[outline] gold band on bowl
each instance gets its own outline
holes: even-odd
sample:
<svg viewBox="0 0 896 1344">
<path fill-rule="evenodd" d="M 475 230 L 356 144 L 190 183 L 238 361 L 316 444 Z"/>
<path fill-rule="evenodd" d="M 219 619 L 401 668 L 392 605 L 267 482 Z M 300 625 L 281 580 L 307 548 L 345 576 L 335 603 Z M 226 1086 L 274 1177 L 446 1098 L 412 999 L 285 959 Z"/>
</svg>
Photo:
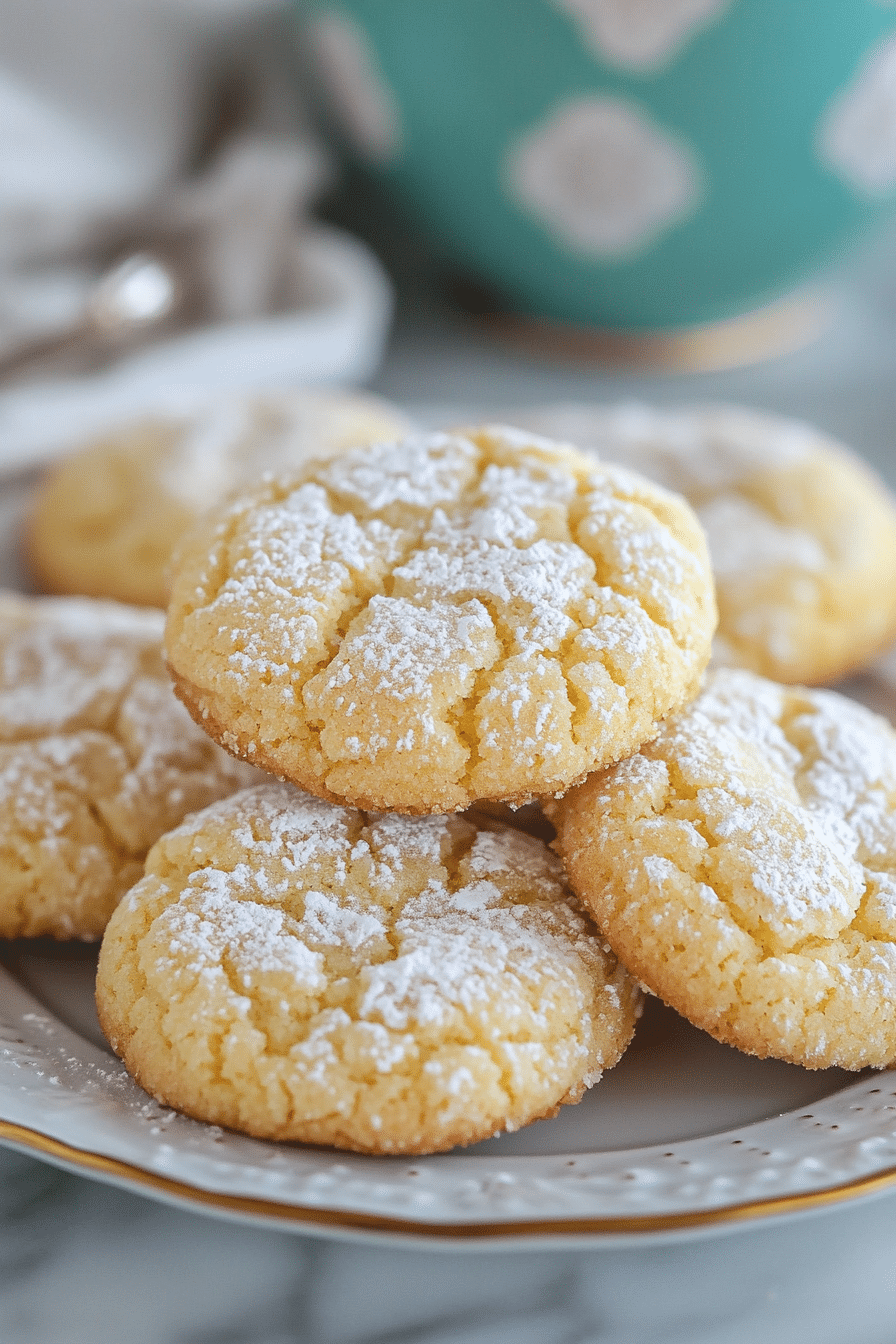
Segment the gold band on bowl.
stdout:
<svg viewBox="0 0 896 1344">
<path fill-rule="evenodd" d="M 487 331 L 526 353 L 540 358 L 669 373 L 709 372 L 745 366 L 793 352 L 819 337 L 832 321 L 833 301 L 819 292 L 795 296 L 728 320 L 675 331 L 659 332 L 639 332 L 570 326 L 547 319 L 500 312 L 480 312 L 476 315 Z"/>
<path fill-rule="evenodd" d="M 760 1218 L 807 1211 L 857 1199 L 896 1186 L 896 1167 L 822 1190 L 738 1203 L 719 1208 L 667 1214 L 559 1219 L 532 1219 L 493 1223 L 456 1223 L 422 1222 L 349 1211 L 303 1207 L 271 1200 L 206 1191 L 182 1181 L 155 1174 L 121 1160 L 83 1150 L 20 1125 L 0 1119 L 0 1142 L 31 1150 L 61 1164 L 98 1176 L 126 1182 L 148 1193 L 238 1217 L 270 1221 L 298 1231 L 306 1227 L 389 1234 L 393 1236 L 452 1242 L 541 1237 L 636 1236 L 740 1223 Z"/>
</svg>

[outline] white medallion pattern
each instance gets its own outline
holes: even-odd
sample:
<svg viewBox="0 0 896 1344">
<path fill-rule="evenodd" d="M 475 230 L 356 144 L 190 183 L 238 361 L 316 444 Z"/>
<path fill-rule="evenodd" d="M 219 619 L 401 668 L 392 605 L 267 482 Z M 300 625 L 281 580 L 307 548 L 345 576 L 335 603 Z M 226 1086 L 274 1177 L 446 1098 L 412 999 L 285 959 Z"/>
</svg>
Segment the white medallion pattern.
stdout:
<svg viewBox="0 0 896 1344">
<path fill-rule="evenodd" d="M 702 194 L 701 173 L 694 154 L 684 142 L 657 124 L 633 104 L 619 98 L 595 96 L 576 99 L 550 112 L 546 118 L 510 145 L 506 162 L 506 181 L 513 198 L 573 252 L 602 260 L 624 260 L 648 249 L 657 237 L 697 209 Z"/>
<path fill-rule="evenodd" d="M 702 29 L 719 17 L 731 0 L 553 0 L 554 4 L 578 23 L 585 41 L 599 57 L 619 66 L 638 71 L 652 70 L 666 64 Z"/>
<path fill-rule="evenodd" d="M 346 16 L 335 11 L 324 11 L 307 26 L 307 39 L 315 56 L 337 115 L 359 153 L 373 162 L 385 163 L 396 156 L 401 144 L 401 125 L 397 102 L 381 73 L 373 48 L 362 29 Z"/>
<path fill-rule="evenodd" d="M 863 59 L 851 81 L 835 98 L 823 115 L 817 134 L 817 147 L 820 159 L 848 184 L 867 196 L 879 196 L 896 189 L 896 34 L 892 34 L 874 47 Z"/>
</svg>

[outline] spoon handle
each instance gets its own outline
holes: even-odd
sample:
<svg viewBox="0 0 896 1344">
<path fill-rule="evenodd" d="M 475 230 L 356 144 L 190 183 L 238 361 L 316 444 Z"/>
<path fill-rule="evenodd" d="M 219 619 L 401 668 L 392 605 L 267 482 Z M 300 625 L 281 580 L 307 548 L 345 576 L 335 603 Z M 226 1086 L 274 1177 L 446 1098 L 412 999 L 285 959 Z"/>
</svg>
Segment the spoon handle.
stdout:
<svg viewBox="0 0 896 1344">
<path fill-rule="evenodd" d="M 61 332 L 35 337 L 23 342 L 12 349 L 0 355 L 0 381 L 4 381 L 27 371 L 32 364 L 38 364 L 48 359 L 61 356 L 77 348 L 80 343 L 95 345 L 95 341 L 91 341 L 91 324 L 82 322 Z"/>
<path fill-rule="evenodd" d="M 88 298 L 83 314 L 77 323 L 63 330 L 28 339 L 0 356 L 0 383 L 27 371 L 31 365 L 81 349 L 83 355 L 93 361 L 108 359 L 130 347 L 155 338 L 170 326 L 173 319 L 183 315 L 186 287 L 180 275 L 164 257 L 151 252 L 136 252 L 120 259 L 100 276 Z"/>
</svg>

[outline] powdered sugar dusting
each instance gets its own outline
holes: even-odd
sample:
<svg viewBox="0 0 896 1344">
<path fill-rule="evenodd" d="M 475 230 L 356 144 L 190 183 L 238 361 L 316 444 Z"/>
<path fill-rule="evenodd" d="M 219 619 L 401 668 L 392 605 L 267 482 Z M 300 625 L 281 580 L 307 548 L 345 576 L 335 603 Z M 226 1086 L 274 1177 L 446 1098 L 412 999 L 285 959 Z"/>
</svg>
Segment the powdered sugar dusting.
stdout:
<svg viewBox="0 0 896 1344">
<path fill-rule="evenodd" d="M 312 457 L 326 457 L 360 442 L 381 438 L 407 427 L 404 418 L 397 410 L 370 396 L 305 389 L 294 394 L 257 392 L 250 395 L 223 395 L 193 408 L 191 413 L 159 423 L 159 430 L 169 442 L 160 459 L 160 481 L 165 491 L 191 511 L 214 504 L 239 484 L 269 473 L 289 471 Z"/>
<path fill-rule="evenodd" d="M 358 1018 L 404 1032 L 413 1026 L 447 1026 L 456 1013 L 489 1013 L 506 975 L 542 994 L 545 977 L 564 979 L 576 974 L 577 957 L 605 964 L 599 937 L 586 923 L 565 884 L 560 863 L 539 841 L 509 827 L 483 832 L 459 818 L 368 815 L 333 806 L 273 782 L 236 795 L 194 817 L 161 841 L 147 863 L 148 880 L 161 864 L 171 885 L 170 864 L 189 867 L 205 856 L 164 916 L 174 956 L 184 955 L 191 975 L 238 954 L 241 977 L 247 985 L 270 970 L 290 969 L 308 989 L 333 955 L 354 955 L 359 976 Z M 216 833 L 232 836 L 237 846 L 226 869 L 215 867 L 207 837 Z M 373 944 L 373 964 L 364 964 Z"/>
<path fill-rule="evenodd" d="M 401 445 L 391 443 L 377 444 L 365 449 L 344 453 L 337 464 L 319 473 L 318 479 L 336 494 L 372 512 L 381 511 L 396 503 L 428 510 L 457 500 L 475 473 L 477 455 L 472 444 L 463 439 L 442 434 L 407 438 Z"/>
<path fill-rule="evenodd" d="M 896 511 L 884 488 L 849 451 L 808 424 L 729 406 L 655 410 L 645 405 L 594 406 L 569 404 L 521 412 L 519 422 L 567 437 L 585 449 L 640 473 L 689 499 L 706 531 L 719 596 L 720 628 L 714 652 L 717 663 L 747 667 L 789 682 L 833 680 L 884 643 L 896 620 L 896 599 L 870 600 L 876 585 L 887 584 L 896 560 Z"/>
<path fill-rule="evenodd" d="M 636 756 L 588 780 L 555 808 L 558 842 L 572 880 L 604 929 L 609 942 L 649 989 L 715 1038 L 747 1051 L 815 1068 L 892 1067 L 896 1051 L 896 730 L 866 709 L 834 693 L 782 687 L 746 672 L 719 670 L 693 704 L 667 721 L 657 738 Z"/>
<path fill-rule="evenodd" d="M 228 757 L 197 727 L 174 696 L 161 659 L 162 614 L 84 600 L 34 600 L 7 593 L 0 598 L 0 808 L 5 854 L 0 890 L 0 931 L 5 936 L 99 937 L 116 902 L 139 874 L 143 855 L 162 832 L 179 823 L 187 813 L 251 781 L 255 772 Z"/>
<path fill-rule="evenodd" d="M 604 406 L 570 403 L 521 411 L 514 416 L 516 422 L 557 435 L 606 461 L 617 462 L 662 484 L 667 489 L 680 491 L 696 503 L 723 492 L 739 489 L 758 472 L 794 468 L 810 460 L 822 436 L 811 425 L 727 406 L 659 410 L 639 402 Z"/>
<path fill-rule="evenodd" d="M 556 650 L 565 637 L 576 629 L 576 622 L 568 613 L 593 595 L 594 563 L 577 546 L 540 539 L 523 550 L 478 539 L 457 543 L 449 550 L 434 546 L 417 552 L 411 561 L 395 570 L 396 591 L 421 603 L 441 599 L 470 600 L 476 598 L 500 607 L 504 635 L 514 652 L 527 653 L 545 648 Z"/>
<path fill-rule="evenodd" d="M 190 587 L 173 603 L 168 652 L 199 712 L 228 723 L 227 745 L 325 795 L 398 810 L 450 810 L 477 798 L 526 796 L 555 789 L 651 732 L 656 717 L 676 704 L 704 660 L 714 611 L 703 543 L 691 518 L 679 532 L 665 520 L 680 507 L 632 476 L 594 468 L 575 450 L 517 431 L 494 427 L 462 434 L 437 434 L 356 449 L 250 494 L 219 521 L 213 546 L 227 527 L 227 563 L 221 582 Z M 576 636 L 599 628 L 601 639 L 577 641 Z M 299 709 L 307 718 L 293 727 L 288 718 Z"/>
<path fill-rule="evenodd" d="M 163 613 L 77 599 L 43 599 L 36 605 L 13 594 L 0 595 L 0 628 L 4 637 L 0 649 L 0 740 L 15 741 L 75 726 L 100 728 L 136 673 L 142 657 L 154 656 L 158 667 L 163 625 Z"/>
<path fill-rule="evenodd" d="M 216 870 L 205 870 L 197 887 L 188 887 L 177 903 L 168 907 L 161 918 L 169 944 L 168 960 L 175 962 L 185 957 L 188 975 L 224 975 L 224 962 L 230 963 L 242 991 L 250 992 L 258 977 L 279 973 L 287 974 L 290 984 L 307 992 L 320 989 L 325 982 L 322 974 L 323 958 L 311 950 L 293 933 L 283 912 L 250 900 L 233 900 L 234 881 Z"/>
<path fill-rule="evenodd" d="M 726 496 L 714 499 L 699 510 L 698 514 L 707 534 L 715 572 L 719 580 L 735 581 L 741 574 L 753 574 L 764 569 L 787 568 L 803 572 L 811 583 L 813 576 L 823 573 L 828 564 L 828 558 L 817 536 L 803 528 L 784 526 L 750 501 L 742 498 Z"/>
<path fill-rule="evenodd" d="M 372 938 L 386 936 L 386 926 L 374 914 L 345 908 L 323 893 L 309 890 L 305 896 L 305 915 L 301 926 L 306 936 L 317 943 L 341 945 L 355 952 Z"/>
<path fill-rule="evenodd" d="M 350 703 L 356 677 L 362 673 L 374 692 L 405 700 L 428 696 L 434 674 L 460 656 L 476 654 L 478 648 L 487 646 L 493 627 L 486 608 L 479 601 L 469 601 L 453 606 L 445 602 L 435 602 L 428 606 L 419 606 L 402 597 L 390 598 L 377 595 L 371 600 L 366 621 L 356 634 L 350 630 L 345 649 L 345 661 L 339 660 L 328 678 L 328 687 L 346 691 L 335 702 L 349 716 L 362 706 Z M 356 652 L 359 665 L 356 673 L 352 671 L 352 656 Z M 477 658 L 469 667 L 469 673 L 483 663 Z"/>
<path fill-rule="evenodd" d="M 254 1114 L 253 1131 L 345 1143 L 378 1151 L 439 1147 L 521 1123 L 572 1096 L 618 1057 L 634 1026 L 637 992 L 567 888 L 558 861 L 537 840 L 497 823 L 486 832 L 463 817 L 376 815 L 328 805 L 272 781 L 227 799 L 163 836 L 148 858 L 145 877 L 118 912 L 104 947 L 99 980 L 102 1011 L 114 1039 L 154 1040 L 160 1058 L 193 1062 L 180 1070 L 178 1088 L 200 1083 L 205 1096 L 239 1094 L 240 1118 Z M 108 967 L 119 956 L 142 973 L 113 975 Z M 116 1026 L 119 996 L 133 997 L 122 1030 Z"/>
<path fill-rule="evenodd" d="M 163 457 L 160 475 L 162 486 L 170 495 L 191 510 L 195 509 L 197 500 L 212 502 L 222 498 L 236 482 L 238 475 L 235 450 L 251 433 L 256 419 L 251 402 L 224 398 L 201 413 L 178 424 L 170 451 Z"/>
<path fill-rule="evenodd" d="M 753 930 L 769 932 L 776 945 L 793 946 L 814 935 L 835 938 L 851 924 L 874 871 L 896 871 L 896 734 L 885 720 L 836 693 L 782 688 L 746 672 L 718 671 L 694 705 L 674 718 L 647 753 L 674 765 L 679 794 L 695 796 L 699 809 L 701 834 L 710 842 L 702 863 Z"/>
</svg>

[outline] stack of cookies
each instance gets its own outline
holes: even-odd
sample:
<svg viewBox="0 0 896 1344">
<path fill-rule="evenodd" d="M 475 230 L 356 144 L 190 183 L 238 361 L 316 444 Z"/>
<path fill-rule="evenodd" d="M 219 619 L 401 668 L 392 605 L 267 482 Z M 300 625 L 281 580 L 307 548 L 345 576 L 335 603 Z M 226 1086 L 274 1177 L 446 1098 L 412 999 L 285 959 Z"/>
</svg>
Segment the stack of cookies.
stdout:
<svg viewBox="0 0 896 1344">
<path fill-rule="evenodd" d="M 173 548 L 197 518 L 245 480 L 292 467 L 311 456 L 326 456 L 365 442 L 407 433 L 410 424 L 397 407 L 367 394 L 305 389 L 292 392 L 223 395 L 179 410 L 159 411 L 116 425 L 61 460 L 44 478 L 34 503 L 27 538 L 30 565 L 42 589 L 57 594 L 85 595 L 159 607 L 166 606 L 168 591 L 167 571 Z"/>
<path fill-rule="evenodd" d="M 615 406 L 561 404 L 513 414 L 513 422 L 576 444 L 604 459 L 620 463 L 683 495 L 693 507 L 708 537 L 720 617 L 714 645 L 713 663 L 748 669 L 785 683 L 827 684 L 855 671 L 896 638 L 896 531 L 893 499 L 879 477 L 848 448 L 804 423 L 724 404 L 665 411 L 634 403 Z"/>
<path fill-rule="evenodd" d="M 0 595 L 0 937 L 99 938 L 116 903 L 141 875 L 147 852 L 159 837 L 193 811 L 257 780 L 259 772 L 234 760 L 197 729 L 172 693 L 162 650 L 163 612 L 123 605 L 135 601 L 163 607 L 167 597 L 165 573 L 173 544 L 185 529 L 236 481 L 280 465 L 331 454 L 371 437 L 404 432 L 406 419 L 397 409 L 366 395 L 308 391 L 225 399 L 192 408 L 190 414 L 158 413 L 87 444 L 49 472 L 38 492 L 28 530 L 28 553 L 43 588 L 80 597 L 30 600 L 15 594 Z"/>
<path fill-rule="evenodd" d="M 811 1067 L 888 1065 L 896 1056 L 896 735 L 885 722 L 835 693 L 782 687 L 746 670 L 716 669 L 704 681 L 718 616 L 706 537 L 688 502 L 645 477 L 526 431 L 488 427 L 346 450 L 246 484 L 193 524 L 175 555 L 164 645 L 175 690 L 202 733 L 262 781 L 190 815 L 159 838 L 107 926 L 96 995 L 103 1029 L 133 1075 L 155 1096 L 195 1117 L 255 1134 L 379 1153 L 423 1153 L 475 1141 L 556 1112 L 619 1060 L 634 1030 L 643 985 L 722 1041 Z M 540 802 L 556 829 L 555 853 L 515 823 L 516 810 Z M 875 506 L 896 549 L 896 510 L 875 486 Z M 894 633 L 896 608 L 875 627 L 881 639 Z M 891 581 L 891 553 L 881 547 L 881 575 Z"/>
<path fill-rule="evenodd" d="M 573 449 L 508 430 L 489 429 L 357 449 L 249 488 L 206 517 L 183 541 L 175 564 L 165 643 L 176 690 L 196 721 L 231 752 L 291 783 L 266 784 L 195 817 L 153 849 L 145 877 L 124 900 L 109 925 L 99 962 L 98 1005 L 108 1038 L 147 1089 L 189 1113 L 265 1136 L 308 1140 L 374 1152 L 422 1152 L 474 1141 L 555 1112 L 618 1060 L 634 1030 L 639 993 L 570 889 L 559 862 L 540 841 L 487 815 L 481 803 L 518 805 L 561 791 L 653 738 L 663 717 L 695 696 L 710 650 L 716 610 L 704 537 L 686 503 L 624 470 L 599 466 Z"/>
</svg>

